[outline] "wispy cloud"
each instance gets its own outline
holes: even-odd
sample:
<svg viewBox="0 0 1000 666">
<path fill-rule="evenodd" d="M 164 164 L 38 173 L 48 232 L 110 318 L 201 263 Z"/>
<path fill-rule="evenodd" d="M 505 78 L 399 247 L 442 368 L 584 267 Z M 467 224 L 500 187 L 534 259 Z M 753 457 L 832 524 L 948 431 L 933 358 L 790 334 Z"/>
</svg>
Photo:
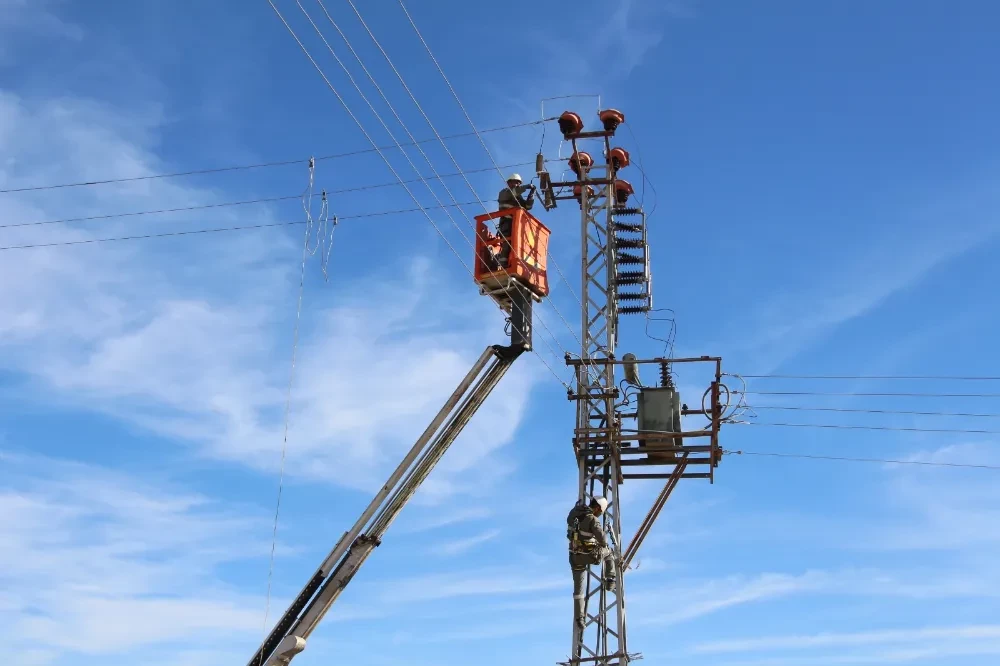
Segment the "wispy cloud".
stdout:
<svg viewBox="0 0 1000 666">
<path fill-rule="evenodd" d="M 755 302 L 753 309 L 744 314 L 738 328 L 746 333 L 739 339 L 726 342 L 737 355 L 753 355 L 755 371 L 764 372 L 793 357 L 846 323 L 874 312 L 893 297 L 920 283 L 934 271 L 999 236 L 995 218 L 998 196 L 991 178 L 983 182 L 959 188 L 943 189 L 918 201 L 893 202 L 897 209 L 862 246 L 848 245 L 830 252 L 824 260 L 831 263 L 816 266 L 814 279 L 798 281 L 761 302 Z M 898 238 L 904 229 L 908 241 L 901 245 Z"/>
<path fill-rule="evenodd" d="M 81 28 L 60 18 L 53 9 L 61 0 L 0 0 L 0 38 L 0 64 L 6 64 L 12 60 L 17 47 L 28 39 L 36 39 L 41 35 L 47 39 L 55 37 L 66 40 L 79 41 L 83 35 Z"/>
<path fill-rule="evenodd" d="M 470 536 L 444 542 L 431 548 L 431 552 L 438 555 L 451 556 L 462 554 L 479 546 L 493 540 L 501 534 L 500 530 L 496 529 L 490 529 Z"/>
<path fill-rule="evenodd" d="M 994 546 L 1000 542 L 1000 491 L 989 470 L 956 474 L 942 474 L 939 469 L 891 465 L 880 499 L 883 508 L 872 516 L 869 524 L 861 528 L 863 534 L 856 547 L 863 550 L 906 551 L 913 553 L 945 553 L 972 554 Z M 1000 464 L 1000 454 L 995 443 L 987 442 L 957 444 L 900 456 L 904 460 L 926 462 L 988 464 Z"/>
<path fill-rule="evenodd" d="M 6 455 L 2 461 L 6 472 L 0 491 L 0 573 L 4 643 L 17 654 L 24 650 L 30 656 L 122 653 L 167 641 L 211 642 L 220 634 L 238 637 L 261 630 L 263 599 L 247 597 L 217 582 L 216 567 L 267 554 L 267 544 L 253 538 L 253 532 L 263 533 L 266 516 L 220 507 L 206 497 L 157 488 L 97 467 Z"/>
<path fill-rule="evenodd" d="M 436 509 L 434 515 L 428 518 L 416 519 L 405 525 L 401 525 L 394 529 L 401 533 L 408 534 L 430 531 L 470 521 L 477 521 L 490 517 L 493 513 L 486 507 L 463 507 L 448 511 L 441 508 Z"/>
<path fill-rule="evenodd" d="M 673 624 L 690 620 L 714 613 L 731 607 L 764 601 L 786 596 L 822 590 L 829 584 L 829 576 L 823 572 L 809 572 L 798 576 L 781 574 L 765 574 L 746 580 L 735 578 L 708 582 L 696 588 L 687 589 L 682 593 L 670 594 L 668 598 L 683 598 L 687 600 L 684 605 L 667 613 L 651 614 L 647 611 L 640 622 L 652 624 Z"/>
<path fill-rule="evenodd" d="M 120 244 L 10 252 L 0 267 L 0 281 L 24 286 L 0 293 L 0 365 L 33 380 L 49 402 L 96 410 L 187 444 L 194 454 L 266 470 L 274 469 L 282 441 L 282 418 L 300 242 L 278 232 L 232 236 L 213 244 L 189 243 L 182 267 L 151 245 Z M 381 484 L 385 472 L 413 442 L 487 343 L 503 342 L 502 321 L 485 298 L 464 309 L 454 304 L 462 287 L 433 274 L 427 261 L 416 257 L 398 271 L 354 277 L 339 275 L 334 305 L 304 314 L 292 410 L 288 473 L 368 490 Z M 153 151 L 159 117 L 130 114 L 87 100 L 35 101 L 0 92 L 0 136 L 19 161 L 0 167 L 0 181 L 8 185 L 139 176 L 167 170 Z M 518 426 L 537 372 L 530 355 L 505 378 L 505 390 L 494 395 L 486 406 L 499 428 L 477 417 L 425 486 L 418 501 L 435 502 L 459 492 L 479 493 L 513 468 L 492 454 L 508 443 Z M 57 218 L 69 208 L 79 215 L 108 206 L 137 210 L 218 202 L 223 195 L 161 179 L 69 192 L 52 197 L 10 196 L 0 199 L 0 215 L 13 221 Z M 138 222 L 134 219 L 100 225 L 5 229 L 8 242 L 61 241 L 122 233 Z M 240 222 L 275 220 L 266 207 L 258 212 L 239 211 Z M 238 213 L 222 209 L 219 218 Z M 63 156 L 54 167 L 53 153 Z"/>
<path fill-rule="evenodd" d="M 986 569 L 970 569 L 941 571 L 921 568 L 886 570 L 874 568 L 846 568 L 831 570 L 813 570 L 798 574 L 780 573 L 765 573 L 752 576 L 736 576 L 679 584 L 655 591 L 647 590 L 632 595 L 632 607 L 641 607 L 641 624 L 667 625 L 688 621 L 737 607 L 793 597 L 850 597 L 917 600 L 956 599 L 1000 599 L 1000 585 L 995 574 Z M 653 600 L 664 598 L 682 598 L 687 601 L 682 607 L 666 612 L 655 612 Z"/>
<path fill-rule="evenodd" d="M 693 652 L 713 653 L 808 649 L 832 647 L 848 647 L 868 645 L 905 643 L 909 644 L 931 640 L 935 641 L 961 639 L 1000 639 L 1000 625 L 972 625 L 971 626 L 927 627 L 915 629 L 885 630 L 843 633 L 824 633 L 801 636 L 772 636 L 739 640 L 726 640 L 699 644 L 691 648 Z"/>
<path fill-rule="evenodd" d="M 375 586 L 382 590 L 378 596 L 388 602 L 399 604 L 463 597 L 506 595 L 516 595 L 569 587 L 568 577 L 553 577 L 538 575 L 512 568 L 484 568 L 477 570 L 455 571 L 444 574 L 431 574 L 396 580 L 384 581 Z"/>
</svg>

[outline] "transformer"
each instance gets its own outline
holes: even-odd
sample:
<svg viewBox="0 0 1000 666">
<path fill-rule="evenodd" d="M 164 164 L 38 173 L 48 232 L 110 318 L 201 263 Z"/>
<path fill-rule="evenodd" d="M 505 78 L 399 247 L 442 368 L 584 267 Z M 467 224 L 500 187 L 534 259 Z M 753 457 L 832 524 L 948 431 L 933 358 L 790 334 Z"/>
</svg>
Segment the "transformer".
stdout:
<svg viewBox="0 0 1000 666">
<path fill-rule="evenodd" d="M 683 437 L 666 437 L 658 433 L 678 433 L 682 432 L 680 394 L 672 387 L 648 387 L 642 389 L 638 396 L 637 416 L 639 433 L 639 445 L 644 446 L 648 440 L 649 444 L 662 445 L 682 446 Z M 676 452 L 651 452 L 646 455 L 649 459 L 667 462 L 677 460 Z M 642 435 L 648 435 L 648 439 Z"/>
</svg>

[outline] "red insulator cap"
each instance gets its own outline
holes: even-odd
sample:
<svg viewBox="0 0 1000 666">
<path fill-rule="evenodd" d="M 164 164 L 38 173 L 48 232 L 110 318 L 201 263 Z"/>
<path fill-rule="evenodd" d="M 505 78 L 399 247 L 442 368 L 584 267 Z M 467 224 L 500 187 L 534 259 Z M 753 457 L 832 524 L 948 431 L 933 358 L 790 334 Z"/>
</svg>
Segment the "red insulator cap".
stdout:
<svg viewBox="0 0 1000 666">
<path fill-rule="evenodd" d="M 581 173 L 581 167 L 588 168 L 592 166 L 594 162 L 592 156 L 588 153 L 584 151 L 576 152 L 569 158 L 569 168 L 579 177 Z"/>
<path fill-rule="evenodd" d="M 630 165 L 630 156 L 627 150 L 620 147 L 616 147 L 609 152 L 609 159 L 615 172 Z"/>
<path fill-rule="evenodd" d="M 582 185 L 575 185 L 573 191 L 574 196 L 576 200 L 580 201 L 582 192 Z M 592 197 L 594 193 L 594 188 L 591 186 L 587 186 L 588 197 Z"/>
<path fill-rule="evenodd" d="M 584 124 L 581 117 L 577 114 L 570 111 L 566 111 L 559 117 L 558 122 L 560 130 L 567 139 L 571 136 L 582 132 Z"/>
<path fill-rule="evenodd" d="M 622 205 L 626 203 L 628 199 L 635 192 L 632 186 L 628 181 L 622 180 L 616 180 L 615 184 L 616 200 L 618 204 Z"/>
<path fill-rule="evenodd" d="M 604 127 L 605 131 L 614 132 L 620 124 L 625 121 L 625 117 L 623 113 L 615 109 L 607 109 L 599 113 L 600 119 Z"/>
</svg>

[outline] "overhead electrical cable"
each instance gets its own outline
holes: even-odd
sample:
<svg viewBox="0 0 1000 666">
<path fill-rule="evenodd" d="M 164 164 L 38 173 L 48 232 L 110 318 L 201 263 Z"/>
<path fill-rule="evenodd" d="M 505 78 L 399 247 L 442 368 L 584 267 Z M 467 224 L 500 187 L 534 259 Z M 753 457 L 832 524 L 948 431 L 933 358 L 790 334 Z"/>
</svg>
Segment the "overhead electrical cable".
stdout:
<svg viewBox="0 0 1000 666">
<path fill-rule="evenodd" d="M 415 106 L 422 116 L 448 156 L 454 165 L 457 171 L 462 174 L 463 179 L 470 190 L 477 199 L 483 209 L 484 213 L 488 213 L 492 212 L 482 200 L 469 180 L 465 176 L 463 171 L 460 165 L 426 112 L 420 104 L 415 95 L 412 91 L 384 48 L 366 22 L 354 3 L 350 0 L 347 1 L 362 25 L 375 45 L 382 54 L 391 69 Z M 566 320 L 566 319 L 553 301 L 549 300 L 548 305 L 555 311 L 557 315 L 575 337 L 575 333 Z M 376 84 L 372 76 L 368 72 L 367 68 L 362 65 L 374 85 L 388 105 L 389 103 L 382 92 L 380 87 Z M 562 272 L 554 258 L 549 259 L 561 276 Z M 346 37 L 340 29 L 334 24 L 353 53 L 354 49 L 350 47 L 350 45 Z M 497 165 L 488 149 L 485 149 L 495 169 Z M 570 292 L 579 303 L 580 299 L 575 294 L 570 285 Z M 470 119 L 470 123 L 475 133 L 479 136 L 477 129 Z M 397 119 L 403 126 L 403 121 L 399 119 L 397 114 Z M 355 53 L 355 57 L 360 61 L 360 57 Z M 569 284 L 563 276 L 563 279 L 569 287 Z M 322 7 L 322 0 L 317 0 L 320 4 Z M 504 178 L 503 174 L 498 170 L 502 178 Z M 462 105 L 460 99 L 458 104 Z M 501 167 L 504 169 L 510 168 L 508 167 Z M 547 327 L 543 321 L 543 326 Z M 462 107 L 463 112 L 466 110 Z M 466 114 L 467 119 L 469 114 Z M 451 195 L 450 189 L 448 192 Z"/>
<path fill-rule="evenodd" d="M 240 225 L 203 229 L 103 238 L 82 239 L 7 246 L 0 246 L 1 251 L 66 246 L 110 242 L 114 242 L 191 235 L 271 228 L 300 225 L 306 224 L 305 220 L 297 220 L 247 225 Z M 351 215 L 339 216 L 339 220 L 377 217 L 416 212 L 420 212 L 423 208 L 410 208 Z M 472 206 L 477 202 L 464 202 L 456 206 Z"/>
<path fill-rule="evenodd" d="M 379 50 L 394 73 L 402 86 L 422 116 L 448 156 L 457 169 L 461 172 L 461 167 L 437 129 L 423 108 L 384 48 L 366 22 L 352 0 L 347 1 L 362 25 L 365 29 L 375 45 Z M 475 189 L 466 177 L 465 182 L 469 188 L 478 199 L 479 197 Z M 568 282 L 563 275 L 563 279 L 566 283 L 575 299 L 579 302 L 581 300 L 576 296 Z M 480 199 L 480 203 L 485 213 L 491 212 L 489 208 Z M 553 258 L 552 262 L 561 276 L 562 274 L 561 269 Z M 473 123 L 473 131 L 478 135 L 477 129 Z M 487 153 L 492 161 L 492 156 L 487 148 Z M 511 167 L 504 166 L 499 169 L 507 169 Z M 493 162 L 495 169 L 497 164 Z M 561 314 L 560 312 L 560 318 L 564 319 Z"/>
<path fill-rule="evenodd" d="M 788 406 L 778 405 L 759 405 L 755 404 L 751 406 L 753 410 L 769 410 L 792 411 L 821 412 L 848 413 L 927 416 L 979 418 L 1000 418 L 1000 413 L 951 412 L 900 410 L 823 407 Z"/>
<path fill-rule="evenodd" d="M 915 397 L 938 398 L 1000 398 L 1000 393 L 917 393 L 895 392 L 826 392 L 804 391 L 734 391 L 733 393 L 742 393 L 746 395 L 770 395 L 793 396 L 818 396 L 841 397 Z"/>
<path fill-rule="evenodd" d="M 768 379 L 827 380 L 916 380 L 939 381 L 1000 381 L 1000 376 L 964 376 L 920 375 L 815 375 L 747 374 L 740 373 L 743 378 Z"/>
<path fill-rule="evenodd" d="M 327 48 L 331 55 L 344 72 L 352 85 L 375 117 L 394 143 L 401 148 L 400 150 L 407 162 L 413 170 L 419 176 L 421 173 L 408 154 L 402 148 L 400 144 L 387 124 L 363 91 L 346 65 L 339 56 L 326 38 L 323 32 L 302 4 L 301 0 L 295 0 L 296 4 Z M 423 181 L 431 195 L 438 204 L 440 208 L 442 208 L 454 227 L 458 230 L 467 243 L 470 241 L 451 213 L 446 205 L 442 202 L 440 198 L 427 181 Z M 466 269 L 470 274 L 474 276 L 473 272 L 454 248 L 447 240 L 443 233 L 438 230 L 439 235 L 444 239 Z M 403 127 L 404 131 L 412 138 L 412 136 L 388 101 L 383 95 L 384 101 L 389 105 L 392 112 Z M 321 0 L 316 0 L 335 27 L 339 32 L 339 26 L 337 26 L 327 12 Z M 545 331 L 558 342 L 558 338 L 554 336 L 544 323 L 540 318 L 539 322 Z M 421 205 L 406 185 L 403 185 L 404 188 L 418 206 Z M 503 290 L 511 300 L 512 304 L 516 301 L 512 298 L 508 289 L 504 286 Z M 369 75 L 370 79 L 381 95 L 381 90 L 373 78 Z M 402 180 L 393 168 L 393 173 L 402 185 Z M 542 341 L 549 346 L 550 351 L 552 351 L 548 342 L 543 336 Z M 425 213 L 428 220 L 431 220 L 431 216 Z M 418 150 L 426 157 L 422 150 L 418 146 Z M 362 62 L 362 67 L 367 74 L 367 71 Z M 360 128 L 361 126 L 360 122 L 355 118 Z M 348 44 L 348 46 L 353 52 L 353 48 Z M 390 164 L 386 159 L 386 165 Z M 431 164 L 432 170 L 436 171 Z M 340 36 L 344 37 L 342 31 Z M 437 229 L 436 224 L 434 229 Z M 539 358 L 542 358 L 539 353 Z M 371 142 L 375 145 L 374 141 Z M 451 194 L 450 190 L 447 191 Z"/>
<path fill-rule="evenodd" d="M 445 182 L 441 179 L 433 162 L 419 145 L 415 143 L 415 137 L 409 129 L 364 63 L 362 59 L 355 50 L 346 35 L 327 10 L 322 0 L 317 0 L 317 2 L 330 23 L 337 32 L 359 65 L 366 76 L 403 130 L 410 139 L 433 173 L 441 182 L 446 192 L 453 202 L 457 203 L 457 199 Z M 375 111 L 345 66 L 342 65 L 352 83 L 386 130 L 392 136 L 383 120 Z M 466 240 L 468 243 L 468 238 L 463 230 L 448 212 L 448 217 Z M 463 170 L 456 164 L 456 170 L 464 176 Z M 428 184 L 428 188 L 437 201 L 437 197 Z M 410 161 L 411 167 L 417 172 L 417 167 Z M 393 137 L 393 141 L 399 142 Z"/>
<path fill-rule="evenodd" d="M 426 207 L 416 198 L 379 147 L 350 108 L 339 92 L 329 79 L 272 0 L 268 0 L 269 4 L 297 43 L 304 54 L 320 75 L 348 114 L 359 128 L 367 140 L 372 144 L 373 148 L 383 161 L 438 234 L 455 255 L 470 274 L 474 275 L 460 255 L 428 213 Z M 533 350 L 548 370 L 562 384 L 566 386 L 565 382 L 557 375 L 537 350 Z"/>
<path fill-rule="evenodd" d="M 465 117 L 494 166 L 499 176 L 504 179 L 504 174 L 496 162 L 470 115 L 466 109 L 455 89 L 446 75 L 442 67 L 434 55 L 429 45 L 424 38 L 402 0 L 399 0 L 399 4 L 416 34 L 439 73 L 442 77 Z M 564 324 L 571 333 L 579 346 L 583 348 L 583 343 L 573 328 L 562 314 L 554 305 L 550 303 Z M 567 284 L 569 284 L 554 258 L 550 257 L 550 261 L 556 267 L 559 274 Z M 584 308 L 584 303 L 573 294 L 581 308 Z M 590 366 L 585 366 L 589 375 L 591 370 Z M 572 294 L 572 287 L 569 288 Z"/>
<path fill-rule="evenodd" d="M 785 453 L 742 450 L 725 450 L 724 453 L 729 455 L 769 457 L 826 461 L 838 461 L 921 466 L 932 467 L 969 468 L 993 470 L 1000 470 L 1000 466 L 993 465 L 924 461 L 887 459 L 879 458 L 868 458 Z"/>
<path fill-rule="evenodd" d="M 658 195 L 651 179 L 648 178 L 645 170 L 643 164 L 641 152 L 641 145 L 637 140 L 630 124 L 626 123 L 625 126 L 629 133 L 633 141 L 637 155 L 636 165 L 643 179 L 643 189 L 640 198 L 640 206 L 644 205 L 645 187 L 648 182 L 654 197 L 653 205 L 647 216 L 647 220 L 654 215 L 658 202 Z"/>
<path fill-rule="evenodd" d="M 7 228 L 38 226 L 109 219 L 178 212 L 184 212 L 217 208 L 280 202 L 296 199 L 301 199 L 302 194 L 293 194 L 280 196 L 237 201 L 195 205 L 175 208 L 129 212 L 106 214 L 82 217 L 28 222 L 8 223 L 0 224 L 0 229 Z M 391 182 L 351 187 L 335 190 L 326 190 L 327 195 L 350 193 L 382 188 L 399 186 L 399 182 Z M 467 171 L 467 173 L 479 173 L 494 170 L 491 167 Z M 418 178 L 404 181 L 408 183 L 420 182 L 430 179 L 424 178 Z M 439 176 L 441 178 L 462 175 L 458 173 L 450 173 Z M 527 165 L 532 163 L 522 163 L 508 166 L 507 168 L 514 168 Z M 311 196 L 320 196 L 318 193 Z"/>
<path fill-rule="evenodd" d="M 307 260 L 310 254 L 309 243 L 312 217 L 308 208 L 304 204 L 306 215 L 306 228 L 304 234 L 303 247 L 296 310 L 293 331 L 293 340 L 290 366 L 286 391 L 286 398 L 284 407 L 283 436 L 279 468 L 279 476 L 275 511 L 272 532 L 272 542 L 270 551 L 266 593 L 266 601 L 263 628 L 264 635 L 267 636 L 267 623 L 270 603 L 277 534 L 283 487 L 289 428 L 291 400 L 299 337 Z M 314 162 L 309 162 L 309 186 L 307 194 L 303 196 L 303 201 L 311 201 L 314 182 Z"/>
<path fill-rule="evenodd" d="M 977 434 L 1000 434 L 1000 430 L 980 429 L 925 428 L 913 427 L 878 426 L 843 424 L 786 423 L 774 423 L 750 421 L 734 421 L 731 425 L 744 425 L 774 427 L 807 428 L 856 430 L 884 431 L 907 432 L 934 433 Z"/>
<path fill-rule="evenodd" d="M 29 186 L 0 189 L 0 194 L 39 191 L 68 188 L 122 183 L 210 174 L 235 171 L 295 165 L 306 166 L 310 158 L 276 161 L 245 165 L 241 165 L 138 176 L 103 179 L 99 180 L 43 185 Z M 399 147 L 395 145 L 351 151 L 312 158 L 318 161 L 345 158 Z M 558 119 L 554 117 L 480 130 L 480 134 L 504 131 L 537 125 Z M 473 131 L 444 136 L 445 140 L 476 136 Z M 422 144 L 436 141 L 436 139 L 423 139 L 417 142 Z M 404 147 L 412 144 L 399 144 Z"/>
</svg>

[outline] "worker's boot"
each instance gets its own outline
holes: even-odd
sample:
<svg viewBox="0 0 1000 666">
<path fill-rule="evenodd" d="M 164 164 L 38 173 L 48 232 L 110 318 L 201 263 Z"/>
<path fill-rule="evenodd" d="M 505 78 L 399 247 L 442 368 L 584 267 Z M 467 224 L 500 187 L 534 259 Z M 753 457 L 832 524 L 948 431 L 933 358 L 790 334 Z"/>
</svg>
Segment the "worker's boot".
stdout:
<svg viewBox="0 0 1000 666">
<path fill-rule="evenodd" d="M 580 647 L 582 642 L 584 627 L 584 622 L 578 619 L 574 621 L 572 645 L 571 659 L 579 659 L 581 655 Z"/>
</svg>

